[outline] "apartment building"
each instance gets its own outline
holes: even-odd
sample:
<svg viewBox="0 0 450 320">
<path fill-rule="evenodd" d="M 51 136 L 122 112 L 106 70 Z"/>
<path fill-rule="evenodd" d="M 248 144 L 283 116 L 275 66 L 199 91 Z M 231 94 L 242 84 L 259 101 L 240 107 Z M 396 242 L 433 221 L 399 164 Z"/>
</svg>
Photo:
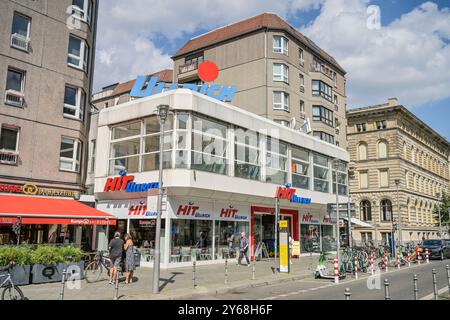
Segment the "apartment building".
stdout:
<svg viewBox="0 0 450 320">
<path fill-rule="evenodd" d="M 450 143 L 403 106 L 398 104 L 397 99 L 393 98 L 386 104 L 347 110 L 348 128 L 348 148 L 351 161 L 355 163 L 355 174 L 349 182 L 351 199 L 356 205 L 356 217 L 372 226 L 364 228 L 355 226 L 354 239 L 358 241 L 378 240 L 387 241 L 394 229 L 396 239 L 398 239 L 398 229 L 401 224 L 400 240 L 404 242 L 421 240 L 425 238 L 436 238 L 438 234 L 438 221 L 434 211 L 443 192 L 448 192 Z"/>
<path fill-rule="evenodd" d="M 306 122 L 309 118 L 313 136 L 330 143 L 338 145 L 343 148 L 347 148 L 345 127 L 347 123 L 346 116 L 345 72 L 335 59 L 319 47 L 312 41 L 275 14 L 266 13 L 217 29 L 191 39 L 180 48 L 172 58 L 174 62 L 174 80 L 180 83 L 201 83 L 198 73 L 198 66 L 204 61 L 213 61 L 220 70 L 216 83 L 237 86 L 237 91 L 232 103 L 236 106 L 294 129 L 307 128 Z"/>
<path fill-rule="evenodd" d="M 89 0 L 43 0 L 37 1 L 7 0 L 0 2 L 0 87 L 2 93 L 0 100 L 0 184 L 13 185 L 32 184 L 39 187 L 69 190 L 78 197 L 84 189 L 88 126 L 94 55 L 97 13 L 97 1 Z"/>
</svg>

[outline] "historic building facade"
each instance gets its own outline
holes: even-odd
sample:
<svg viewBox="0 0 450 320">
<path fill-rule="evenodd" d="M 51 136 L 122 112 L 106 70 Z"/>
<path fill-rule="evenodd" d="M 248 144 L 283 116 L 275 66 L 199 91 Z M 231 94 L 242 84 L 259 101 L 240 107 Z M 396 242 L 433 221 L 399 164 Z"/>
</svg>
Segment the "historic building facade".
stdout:
<svg viewBox="0 0 450 320">
<path fill-rule="evenodd" d="M 354 109 L 347 111 L 348 126 L 347 133 L 351 161 L 355 163 L 353 177 L 350 181 L 350 197 L 356 205 L 356 217 L 372 225 L 370 228 L 355 227 L 354 238 L 358 243 L 370 240 L 387 241 L 394 230 L 401 226 L 400 240 L 404 242 L 421 240 L 425 238 L 434 238 L 438 236 L 438 220 L 433 212 L 439 201 L 441 193 L 448 191 L 449 181 L 449 161 L 450 145 L 448 141 L 437 133 L 399 103 L 396 98 L 391 98 L 387 104 Z M 393 238 L 398 239 L 399 234 L 396 230 Z"/>
</svg>

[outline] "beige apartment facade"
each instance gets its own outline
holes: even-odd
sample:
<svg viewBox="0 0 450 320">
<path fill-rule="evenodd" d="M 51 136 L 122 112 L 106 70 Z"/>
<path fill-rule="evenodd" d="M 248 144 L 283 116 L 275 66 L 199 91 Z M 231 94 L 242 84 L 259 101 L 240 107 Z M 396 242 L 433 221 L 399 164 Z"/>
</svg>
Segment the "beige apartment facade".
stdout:
<svg viewBox="0 0 450 320">
<path fill-rule="evenodd" d="M 9 1 L 0 2 L 0 55 L 0 130 L 0 183 L 21 185 L 31 183 L 41 187 L 47 187 L 70 190 L 78 195 L 83 192 L 86 161 L 86 143 L 89 121 L 91 86 L 93 70 L 93 54 L 95 50 L 95 38 L 97 7 L 97 1 L 58 0 L 26 1 Z"/>
<path fill-rule="evenodd" d="M 395 229 L 394 238 L 403 242 L 439 237 L 438 219 L 434 213 L 441 194 L 448 191 L 449 181 L 449 165 L 450 143 L 414 115 L 403 106 L 398 104 L 397 99 L 391 98 L 387 104 L 354 109 L 347 111 L 348 126 L 347 130 L 348 146 L 351 162 L 354 162 L 354 176 L 349 180 L 351 201 L 356 204 L 356 217 L 373 227 L 364 227 L 356 226 L 352 236 L 357 243 L 371 240 L 385 242 Z M 398 230 L 401 225 L 401 234 Z"/>
<path fill-rule="evenodd" d="M 300 129 L 308 118 L 312 129 L 311 135 L 331 143 L 336 144 L 343 148 L 347 147 L 345 130 L 346 124 L 346 113 L 345 72 L 333 58 L 275 14 L 264 13 L 258 16 L 217 29 L 190 40 L 172 57 L 174 61 L 174 80 L 180 83 L 193 82 L 201 83 L 198 73 L 198 66 L 204 61 L 212 61 L 219 67 L 219 75 L 215 83 L 236 86 L 238 90 L 231 104 L 295 129 Z"/>
</svg>

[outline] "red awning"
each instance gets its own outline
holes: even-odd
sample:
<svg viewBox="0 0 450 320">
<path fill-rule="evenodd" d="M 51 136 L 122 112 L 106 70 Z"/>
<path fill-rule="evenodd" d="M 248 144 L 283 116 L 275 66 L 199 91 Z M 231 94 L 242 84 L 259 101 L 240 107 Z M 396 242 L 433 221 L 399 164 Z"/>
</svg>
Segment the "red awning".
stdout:
<svg viewBox="0 0 450 320">
<path fill-rule="evenodd" d="M 67 199 L 21 196 L 1 196 L 0 198 L 0 224 L 12 224 L 16 222 L 19 215 L 22 219 L 22 224 L 42 224 L 97 225 L 116 225 L 116 217 L 88 206 L 78 201 Z"/>
</svg>

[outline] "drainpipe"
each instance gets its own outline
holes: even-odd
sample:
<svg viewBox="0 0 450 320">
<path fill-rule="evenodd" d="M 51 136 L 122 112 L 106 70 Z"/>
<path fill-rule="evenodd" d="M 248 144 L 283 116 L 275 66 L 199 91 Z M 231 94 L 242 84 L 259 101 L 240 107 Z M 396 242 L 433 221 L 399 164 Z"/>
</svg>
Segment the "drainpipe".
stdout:
<svg viewBox="0 0 450 320">
<path fill-rule="evenodd" d="M 264 69 L 265 75 L 265 82 L 266 100 L 266 118 L 269 118 L 269 113 L 268 94 L 268 30 L 269 29 L 265 28 L 264 35 L 264 59 L 265 71 Z"/>
</svg>

